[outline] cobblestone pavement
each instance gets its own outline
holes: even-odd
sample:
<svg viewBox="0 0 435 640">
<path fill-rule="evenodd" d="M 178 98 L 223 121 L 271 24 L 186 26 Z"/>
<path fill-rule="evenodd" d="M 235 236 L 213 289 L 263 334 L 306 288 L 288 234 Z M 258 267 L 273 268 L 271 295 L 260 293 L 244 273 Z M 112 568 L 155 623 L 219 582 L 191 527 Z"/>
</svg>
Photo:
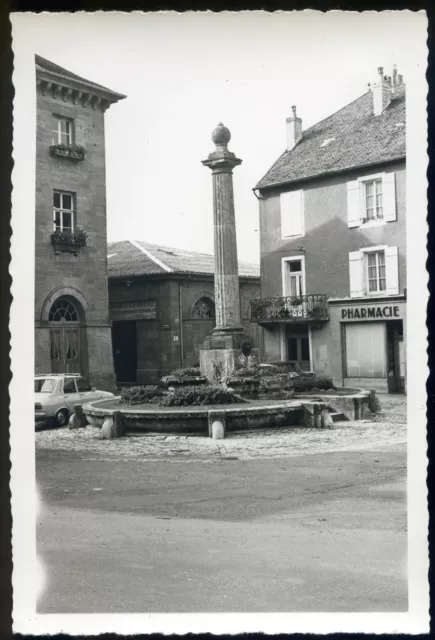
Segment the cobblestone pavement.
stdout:
<svg viewBox="0 0 435 640">
<path fill-rule="evenodd" d="M 337 422 L 331 430 L 298 427 L 248 431 L 228 434 L 224 440 L 215 440 L 205 437 L 197 436 L 146 434 L 148 435 L 132 435 L 116 440 L 101 440 L 100 429 L 89 426 L 83 429 L 71 431 L 65 428 L 40 431 L 36 433 L 36 449 L 50 449 L 75 451 L 89 455 L 125 458 L 139 458 L 158 459 L 176 456 L 188 459 L 203 459 L 208 462 L 226 457 L 247 459 L 291 457 L 313 453 L 357 450 L 376 450 L 380 447 L 395 447 L 406 444 L 406 396 L 391 396 L 382 399 L 382 411 L 374 416 L 372 420 Z"/>
</svg>

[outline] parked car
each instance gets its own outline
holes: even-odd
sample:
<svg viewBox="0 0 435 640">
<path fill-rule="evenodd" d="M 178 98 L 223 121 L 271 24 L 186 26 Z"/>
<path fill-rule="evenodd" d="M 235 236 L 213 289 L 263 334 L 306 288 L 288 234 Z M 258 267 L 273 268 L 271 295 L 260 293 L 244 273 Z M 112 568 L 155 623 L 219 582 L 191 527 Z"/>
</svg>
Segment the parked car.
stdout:
<svg viewBox="0 0 435 640">
<path fill-rule="evenodd" d="M 35 422 L 55 421 L 58 426 L 63 426 L 67 424 L 70 416 L 76 404 L 84 404 L 99 399 L 113 397 L 114 393 L 93 389 L 87 380 L 78 374 L 41 374 L 35 376 L 34 380 L 35 402 Z"/>
</svg>

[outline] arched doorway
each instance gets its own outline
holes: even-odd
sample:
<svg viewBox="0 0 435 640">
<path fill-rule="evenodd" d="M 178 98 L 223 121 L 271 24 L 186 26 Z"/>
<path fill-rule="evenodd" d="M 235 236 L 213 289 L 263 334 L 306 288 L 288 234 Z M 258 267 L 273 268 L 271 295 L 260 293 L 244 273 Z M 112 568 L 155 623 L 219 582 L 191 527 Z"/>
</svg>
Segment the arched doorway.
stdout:
<svg viewBox="0 0 435 640">
<path fill-rule="evenodd" d="M 49 310 L 50 344 L 51 368 L 52 373 L 84 373 L 82 353 L 83 351 L 81 325 L 81 309 L 77 300 L 70 296 L 63 296 L 56 299 Z"/>
</svg>

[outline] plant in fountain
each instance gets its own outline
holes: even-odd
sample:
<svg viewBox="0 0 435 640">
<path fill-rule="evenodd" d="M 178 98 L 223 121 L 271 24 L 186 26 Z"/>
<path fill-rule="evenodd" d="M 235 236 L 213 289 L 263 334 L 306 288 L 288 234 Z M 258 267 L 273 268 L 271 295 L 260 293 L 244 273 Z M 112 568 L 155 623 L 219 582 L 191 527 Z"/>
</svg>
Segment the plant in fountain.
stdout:
<svg viewBox="0 0 435 640">
<path fill-rule="evenodd" d="M 127 387 L 122 389 L 120 400 L 120 403 L 125 404 L 136 405 L 141 404 L 156 403 L 161 397 L 165 395 L 165 391 L 157 386 L 135 386 L 133 387 Z"/>
<path fill-rule="evenodd" d="M 233 390 L 219 385 L 208 385 L 206 386 L 182 387 L 168 392 L 165 396 L 159 399 L 159 405 L 163 407 L 186 406 L 223 405 L 242 403 L 246 401 Z"/>
</svg>

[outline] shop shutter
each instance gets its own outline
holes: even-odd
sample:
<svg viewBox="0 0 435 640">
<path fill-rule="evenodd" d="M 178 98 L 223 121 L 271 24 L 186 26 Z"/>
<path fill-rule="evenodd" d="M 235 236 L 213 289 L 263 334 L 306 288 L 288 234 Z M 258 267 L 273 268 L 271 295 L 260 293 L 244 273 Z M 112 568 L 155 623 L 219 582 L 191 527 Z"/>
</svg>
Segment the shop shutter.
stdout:
<svg viewBox="0 0 435 640">
<path fill-rule="evenodd" d="M 347 377 L 366 378 L 385 378 L 387 374 L 386 341 L 386 322 L 363 323 L 357 323 L 347 324 L 345 328 L 346 336 L 346 369 Z"/>
<path fill-rule="evenodd" d="M 399 293 L 399 286 L 398 263 L 398 247 L 385 247 L 385 259 L 386 281 L 386 291 L 388 295 L 395 295 Z"/>
<path fill-rule="evenodd" d="M 350 297 L 359 297 L 363 296 L 363 274 L 362 255 L 360 251 L 349 252 L 349 265 L 350 287 Z"/>
<path fill-rule="evenodd" d="M 348 227 L 351 228 L 360 226 L 362 214 L 361 211 L 360 188 L 360 184 L 358 180 L 357 180 L 347 182 L 347 205 L 348 223 Z"/>
<path fill-rule="evenodd" d="M 384 221 L 389 222 L 397 220 L 396 207 L 396 200 L 395 177 L 395 173 L 391 172 L 383 175 L 382 183 L 383 205 L 383 215 Z"/>
<path fill-rule="evenodd" d="M 281 194 L 280 198 L 281 218 L 281 228 L 282 238 L 285 238 L 302 235 L 304 234 L 304 222 L 303 199 L 303 190 L 298 190 L 296 191 L 288 192 Z"/>
</svg>

